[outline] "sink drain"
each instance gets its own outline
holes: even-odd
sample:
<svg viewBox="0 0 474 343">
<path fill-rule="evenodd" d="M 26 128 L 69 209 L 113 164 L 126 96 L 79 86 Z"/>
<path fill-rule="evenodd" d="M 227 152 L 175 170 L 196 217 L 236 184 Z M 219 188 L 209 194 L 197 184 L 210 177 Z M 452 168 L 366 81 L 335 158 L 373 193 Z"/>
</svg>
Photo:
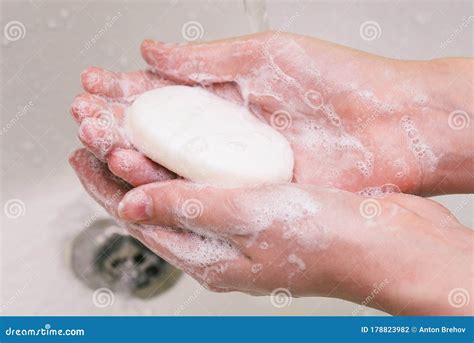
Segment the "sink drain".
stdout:
<svg viewBox="0 0 474 343">
<path fill-rule="evenodd" d="M 125 230 L 117 226 L 112 220 L 97 220 L 93 225 L 83 231 L 73 240 L 70 259 L 73 273 L 88 286 L 93 289 L 104 287 L 116 292 L 128 293 L 141 298 L 149 298 L 157 295 L 174 285 L 181 274 L 181 272 L 159 257 L 137 240 L 127 234 Z"/>
</svg>

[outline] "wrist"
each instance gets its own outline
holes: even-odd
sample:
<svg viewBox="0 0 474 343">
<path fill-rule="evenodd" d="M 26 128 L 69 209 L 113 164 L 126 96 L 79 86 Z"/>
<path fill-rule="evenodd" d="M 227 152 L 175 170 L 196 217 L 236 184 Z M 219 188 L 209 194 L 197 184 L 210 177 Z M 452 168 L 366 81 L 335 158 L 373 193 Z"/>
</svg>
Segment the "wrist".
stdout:
<svg viewBox="0 0 474 343">
<path fill-rule="evenodd" d="M 439 223 L 446 214 L 436 214 L 429 209 L 424 213 L 415 213 L 407 208 L 415 205 L 419 210 L 431 205 L 427 203 L 417 205 L 417 201 L 427 202 L 427 200 L 410 197 L 406 203 L 406 196 L 397 194 L 394 201 L 383 199 L 377 200 L 381 206 L 380 217 L 370 225 L 357 227 L 357 234 L 346 240 L 347 246 L 339 253 L 346 256 L 347 263 L 340 263 L 334 274 L 338 285 L 334 292 L 334 296 L 371 307 L 377 308 L 394 315 L 464 315 L 473 311 L 468 302 L 459 306 L 453 293 L 457 292 L 468 299 L 472 294 L 473 274 L 471 266 L 473 233 L 459 224 L 450 222 L 449 231 L 440 229 Z M 396 204 L 405 202 L 406 208 Z"/>
<path fill-rule="evenodd" d="M 413 76 L 413 88 L 420 96 L 412 95 L 411 100 L 407 101 L 406 112 L 412 114 L 404 116 L 406 138 L 410 141 L 410 149 L 418 163 L 420 175 L 418 193 L 428 195 L 455 193 L 468 193 L 474 191 L 474 180 L 472 176 L 473 164 L 473 126 L 470 122 L 473 110 L 473 105 L 470 93 L 469 81 L 472 74 L 469 61 L 461 59 L 444 59 L 440 60 L 417 62 L 407 62 L 408 73 Z"/>
<path fill-rule="evenodd" d="M 373 125 L 370 136 L 375 137 L 373 146 L 382 147 L 384 163 L 383 176 L 398 186 L 402 192 L 423 195 L 430 195 L 456 193 L 474 193 L 474 179 L 472 175 L 474 167 L 474 143 L 472 139 L 474 128 L 472 121 L 473 104 L 469 86 L 471 70 L 469 61 L 461 59 L 447 59 L 432 61 L 400 61 L 386 60 L 383 68 L 388 76 L 380 78 L 378 85 L 380 89 L 384 89 L 383 98 L 388 102 L 393 101 L 394 114 L 384 117 L 379 126 Z M 382 86 L 390 84 L 389 88 Z"/>
<path fill-rule="evenodd" d="M 380 302 L 383 308 L 393 315 L 472 315 L 472 306 L 469 306 L 469 299 L 472 294 L 472 289 L 473 280 L 470 262 L 472 258 L 469 241 L 472 243 L 472 234 L 465 228 L 460 229 L 452 228 L 449 237 L 432 226 L 428 227 L 424 226 L 416 228 L 408 226 L 403 234 L 407 237 L 411 234 L 407 245 L 394 247 L 392 252 L 384 252 L 384 270 L 392 269 L 391 282 L 386 288 L 386 292 Z M 456 292 L 467 298 L 458 302 Z M 394 265 L 392 261 L 398 261 Z"/>
</svg>

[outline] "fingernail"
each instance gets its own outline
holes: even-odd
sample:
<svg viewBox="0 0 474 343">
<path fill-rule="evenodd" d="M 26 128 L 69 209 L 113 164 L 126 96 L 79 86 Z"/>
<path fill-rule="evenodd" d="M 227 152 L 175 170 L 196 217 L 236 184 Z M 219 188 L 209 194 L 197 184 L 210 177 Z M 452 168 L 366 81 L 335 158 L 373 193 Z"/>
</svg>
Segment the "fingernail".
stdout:
<svg viewBox="0 0 474 343">
<path fill-rule="evenodd" d="M 152 219 L 153 213 L 153 199 L 144 191 L 140 189 L 136 189 L 128 192 L 119 204 L 118 209 L 118 214 L 120 217 L 122 219 L 129 222 L 137 222 L 146 221 Z"/>
<path fill-rule="evenodd" d="M 151 46 L 155 45 L 155 41 L 151 39 L 144 39 L 142 43 L 142 47 L 146 48 Z"/>
<path fill-rule="evenodd" d="M 94 67 L 90 67 L 85 70 L 80 75 L 83 86 L 88 87 L 93 87 L 100 80 L 100 76 L 98 73 L 98 69 Z"/>
</svg>

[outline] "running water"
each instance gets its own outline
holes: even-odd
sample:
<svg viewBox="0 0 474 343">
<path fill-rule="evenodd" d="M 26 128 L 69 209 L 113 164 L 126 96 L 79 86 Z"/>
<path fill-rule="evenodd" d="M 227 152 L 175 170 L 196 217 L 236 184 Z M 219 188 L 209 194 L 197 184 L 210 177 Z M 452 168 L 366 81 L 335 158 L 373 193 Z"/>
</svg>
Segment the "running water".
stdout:
<svg viewBox="0 0 474 343">
<path fill-rule="evenodd" d="M 245 10 L 250 26 L 252 32 L 260 32 L 265 31 L 269 29 L 269 25 L 267 16 L 266 1 L 264 0 L 244 0 L 244 6 Z"/>
</svg>

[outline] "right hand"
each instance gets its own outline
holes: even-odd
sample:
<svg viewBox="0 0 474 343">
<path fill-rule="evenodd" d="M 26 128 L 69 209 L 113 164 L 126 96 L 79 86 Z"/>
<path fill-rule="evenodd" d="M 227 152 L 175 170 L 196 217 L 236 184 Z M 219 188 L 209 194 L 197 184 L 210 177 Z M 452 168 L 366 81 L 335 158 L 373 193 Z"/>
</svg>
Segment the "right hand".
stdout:
<svg viewBox="0 0 474 343">
<path fill-rule="evenodd" d="M 462 288 L 468 292 L 472 289 L 471 257 L 472 233 L 457 222 L 446 209 L 432 201 L 404 194 L 393 194 L 382 198 L 370 199 L 345 191 L 300 184 L 281 184 L 229 189 L 201 186 L 182 180 L 173 180 L 149 184 L 132 189 L 114 177 L 106 167 L 85 150 L 79 150 L 71 156 L 71 163 L 87 191 L 120 222 L 124 222 L 130 233 L 157 254 L 192 276 L 206 287 L 215 291 L 239 291 L 255 295 L 270 294 L 281 290 L 294 296 L 330 296 L 361 303 L 377 286 L 378 294 L 367 304 L 394 314 L 464 314 L 472 310 L 468 307 L 456 308 L 449 304 L 450 290 Z"/>
</svg>

